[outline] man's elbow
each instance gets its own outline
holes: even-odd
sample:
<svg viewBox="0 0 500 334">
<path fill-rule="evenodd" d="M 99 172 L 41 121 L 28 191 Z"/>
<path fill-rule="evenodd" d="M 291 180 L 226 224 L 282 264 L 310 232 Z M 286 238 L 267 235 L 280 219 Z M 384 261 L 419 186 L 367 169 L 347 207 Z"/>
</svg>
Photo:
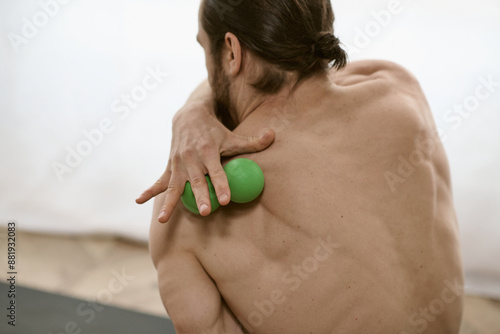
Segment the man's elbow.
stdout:
<svg viewBox="0 0 500 334">
<path fill-rule="evenodd" d="M 191 317 L 188 317 L 184 319 L 172 319 L 176 333 L 179 334 L 223 334 L 224 331 L 213 324 L 202 324 L 196 320 Z"/>
</svg>

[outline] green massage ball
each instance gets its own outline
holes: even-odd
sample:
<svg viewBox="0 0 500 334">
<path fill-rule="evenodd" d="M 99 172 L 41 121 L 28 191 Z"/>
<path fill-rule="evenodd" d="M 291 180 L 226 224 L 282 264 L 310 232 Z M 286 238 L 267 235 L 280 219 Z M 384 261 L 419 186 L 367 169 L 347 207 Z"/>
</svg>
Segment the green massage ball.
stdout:
<svg viewBox="0 0 500 334">
<path fill-rule="evenodd" d="M 224 167 L 231 192 L 231 201 L 238 203 L 247 203 L 253 201 L 262 193 L 264 186 L 264 175 L 262 170 L 257 163 L 248 159 L 240 158 L 231 161 Z"/>
<path fill-rule="evenodd" d="M 231 201 L 237 203 L 247 203 L 253 201 L 262 193 L 264 186 L 264 175 L 257 163 L 248 159 L 241 158 L 230 161 L 224 168 L 231 192 Z M 196 200 L 189 182 L 187 182 L 181 200 L 185 207 L 194 214 L 200 214 L 196 204 Z M 214 187 L 208 175 L 206 177 L 209 189 L 212 213 L 220 207 Z"/>
<path fill-rule="evenodd" d="M 195 214 L 199 215 L 200 213 L 198 209 L 195 197 L 193 192 L 191 186 L 190 182 L 187 182 L 185 186 L 184 192 L 182 196 L 181 195 L 181 200 L 185 207 L 190 211 Z M 219 208 L 220 204 L 218 201 L 216 194 L 215 189 L 208 175 L 206 177 L 208 185 L 211 204 L 211 212 L 213 212 Z"/>
</svg>

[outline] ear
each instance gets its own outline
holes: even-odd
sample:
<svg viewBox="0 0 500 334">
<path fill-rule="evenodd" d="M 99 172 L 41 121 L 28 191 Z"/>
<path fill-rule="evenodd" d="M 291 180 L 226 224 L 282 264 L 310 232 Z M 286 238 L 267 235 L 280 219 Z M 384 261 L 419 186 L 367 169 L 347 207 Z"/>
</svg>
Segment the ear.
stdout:
<svg viewBox="0 0 500 334">
<path fill-rule="evenodd" d="M 242 50 L 241 45 L 237 37 L 232 33 L 228 32 L 225 36 L 225 41 L 226 51 L 224 56 L 226 61 L 228 65 L 230 75 L 235 76 L 241 71 L 242 61 Z"/>
</svg>

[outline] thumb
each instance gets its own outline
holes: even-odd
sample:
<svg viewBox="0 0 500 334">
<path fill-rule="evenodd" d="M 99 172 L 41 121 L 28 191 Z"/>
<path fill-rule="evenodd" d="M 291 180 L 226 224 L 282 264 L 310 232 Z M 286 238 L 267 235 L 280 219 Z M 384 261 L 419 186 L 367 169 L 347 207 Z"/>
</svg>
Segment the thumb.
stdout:
<svg viewBox="0 0 500 334">
<path fill-rule="evenodd" d="M 256 136 L 243 136 L 237 135 L 233 133 L 229 134 L 221 148 L 221 156 L 231 156 L 248 153 L 253 153 L 261 151 L 269 147 L 273 142 L 275 138 L 275 132 L 271 129 L 264 129 Z"/>
</svg>

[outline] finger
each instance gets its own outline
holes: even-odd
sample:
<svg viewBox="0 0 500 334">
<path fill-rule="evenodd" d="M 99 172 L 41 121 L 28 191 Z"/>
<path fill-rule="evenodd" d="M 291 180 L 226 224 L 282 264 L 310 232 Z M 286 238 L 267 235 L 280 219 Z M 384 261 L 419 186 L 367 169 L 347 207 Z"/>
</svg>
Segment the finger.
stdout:
<svg viewBox="0 0 500 334">
<path fill-rule="evenodd" d="M 215 189 L 219 203 L 224 206 L 230 203 L 231 194 L 228 182 L 227 176 L 220 162 L 220 158 L 217 156 L 218 158 L 206 164 L 210 178 Z"/>
<path fill-rule="evenodd" d="M 261 151 L 265 149 L 270 146 L 273 142 L 275 138 L 275 132 L 271 129 L 264 129 L 258 136 L 254 137 L 250 136 L 250 137 L 241 136 L 233 134 L 229 135 L 230 136 L 222 146 L 221 149 L 221 156 L 232 156 L 247 153 L 252 153 Z"/>
<path fill-rule="evenodd" d="M 208 216 L 211 212 L 211 204 L 209 195 L 209 191 L 207 181 L 204 173 L 199 169 L 195 167 L 195 164 L 188 164 L 188 169 L 189 181 L 191 185 L 192 190 L 196 200 L 197 206 L 199 211 L 202 216 Z"/>
<path fill-rule="evenodd" d="M 182 178 L 170 180 L 171 181 L 166 192 L 165 198 L 159 215 L 158 220 L 161 223 L 166 223 L 170 218 L 184 190 L 185 185 L 181 180 Z"/>
<path fill-rule="evenodd" d="M 146 190 L 143 194 L 136 199 L 136 203 L 139 204 L 143 204 L 150 200 L 152 198 L 163 192 L 168 189 L 168 187 L 172 173 L 170 169 L 170 162 L 168 167 L 167 165 L 167 169 L 157 182 L 152 186 Z"/>
</svg>

